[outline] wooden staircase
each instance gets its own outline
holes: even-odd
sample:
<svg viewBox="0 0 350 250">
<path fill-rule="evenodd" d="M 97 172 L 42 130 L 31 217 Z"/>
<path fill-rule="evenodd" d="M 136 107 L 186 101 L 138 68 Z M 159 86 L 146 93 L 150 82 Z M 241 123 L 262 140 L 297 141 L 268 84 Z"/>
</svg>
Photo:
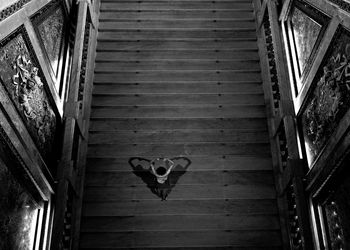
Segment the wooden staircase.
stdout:
<svg viewBox="0 0 350 250">
<path fill-rule="evenodd" d="M 141 0 L 102 0 L 93 96 L 80 242 L 80 249 L 204 249 L 267 250 L 282 249 L 275 188 L 274 184 L 257 43 L 252 0 Z M 133 157 L 152 159 L 162 156 L 171 158 L 180 156 L 188 158 L 191 162 L 187 170 L 178 180 L 165 201 L 161 200 L 134 171 L 128 160 Z"/>
</svg>

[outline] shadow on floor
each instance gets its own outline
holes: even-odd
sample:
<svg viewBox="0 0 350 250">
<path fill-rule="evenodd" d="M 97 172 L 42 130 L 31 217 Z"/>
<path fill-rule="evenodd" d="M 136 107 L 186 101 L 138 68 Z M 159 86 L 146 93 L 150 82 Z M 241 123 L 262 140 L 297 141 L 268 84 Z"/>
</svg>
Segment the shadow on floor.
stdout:
<svg viewBox="0 0 350 250">
<path fill-rule="evenodd" d="M 175 164 L 166 181 L 162 184 L 158 183 L 155 176 L 152 174 L 150 164 L 151 160 L 145 158 L 139 157 L 133 157 L 129 159 L 129 163 L 133 170 L 134 174 L 143 180 L 143 182 L 147 184 L 147 186 L 151 191 L 153 193 L 159 197 L 163 200 L 166 200 L 172 189 L 176 184 L 181 176 L 185 173 L 188 167 L 190 166 L 191 162 L 188 158 L 184 157 L 175 157 L 171 159 Z"/>
</svg>

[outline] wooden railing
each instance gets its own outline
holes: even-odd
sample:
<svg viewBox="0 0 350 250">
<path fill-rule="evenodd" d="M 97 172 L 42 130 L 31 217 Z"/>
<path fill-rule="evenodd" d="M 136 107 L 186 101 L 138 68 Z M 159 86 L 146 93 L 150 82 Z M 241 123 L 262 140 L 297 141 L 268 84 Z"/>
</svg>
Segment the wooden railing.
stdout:
<svg viewBox="0 0 350 250">
<path fill-rule="evenodd" d="M 88 130 L 90 113 L 92 86 L 95 52 L 97 37 L 97 19 L 99 7 L 99 1 L 79 0 L 77 2 L 73 1 L 77 6 L 70 7 L 77 12 L 75 14 L 77 22 L 73 24 L 74 28 L 74 44 L 69 89 L 66 103 L 64 109 L 64 132 L 62 152 L 62 156 L 58 167 L 55 203 L 55 212 L 53 224 L 51 243 L 51 249 L 77 249 L 79 240 L 79 232 L 82 202 L 82 195 L 84 180 Z"/>
<path fill-rule="evenodd" d="M 283 244 L 285 249 L 301 249 L 308 250 L 313 249 L 309 219 L 307 202 L 304 191 L 304 180 L 307 170 L 307 163 L 300 158 L 297 139 L 296 120 L 288 76 L 286 66 L 286 59 L 284 56 L 284 49 L 282 41 L 280 24 L 278 17 L 278 2 L 274 0 L 254 1 L 258 31 L 258 40 L 262 71 L 264 93 L 268 117 L 268 123 L 276 186 L 278 195 L 278 201 Z"/>
</svg>

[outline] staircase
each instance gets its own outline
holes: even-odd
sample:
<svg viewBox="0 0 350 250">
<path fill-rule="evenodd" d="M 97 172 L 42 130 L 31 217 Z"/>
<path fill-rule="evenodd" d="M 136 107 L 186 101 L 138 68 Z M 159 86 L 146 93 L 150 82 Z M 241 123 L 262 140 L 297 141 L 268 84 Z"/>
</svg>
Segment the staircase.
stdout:
<svg viewBox="0 0 350 250">
<path fill-rule="evenodd" d="M 85 186 L 80 241 L 80 249 L 187 249 L 277 250 L 282 248 L 269 142 L 261 77 L 252 0 L 141 0 L 102 0 L 96 62 Z M 150 160 L 160 157 L 182 157 L 190 162 L 187 166 L 181 160 L 173 160 L 177 166 L 174 171 L 183 170 L 172 182 L 165 201 L 151 190 L 152 183 L 147 183 L 152 177 L 147 170 L 147 160 L 140 160 L 134 165 L 131 160 L 138 157 Z"/>
</svg>

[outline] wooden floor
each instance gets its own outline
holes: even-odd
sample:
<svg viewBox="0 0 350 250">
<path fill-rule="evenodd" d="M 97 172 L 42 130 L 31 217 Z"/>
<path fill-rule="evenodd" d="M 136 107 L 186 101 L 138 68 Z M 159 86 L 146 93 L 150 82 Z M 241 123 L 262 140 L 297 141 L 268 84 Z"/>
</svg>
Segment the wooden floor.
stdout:
<svg viewBox="0 0 350 250">
<path fill-rule="evenodd" d="M 87 170 L 85 185 L 80 245 L 80 249 L 203 249 L 272 250 L 281 249 L 281 242 L 275 189 L 274 185 L 256 37 L 255 24 L 251 0 L 141 0 L 102 0 L 90 128 Z M 178 179 L 165 201 L 152 192 L 129 161 L 133 157 L 152 159 L 160 156 L 188 158 L 191 162 L 186 171 Z"/>
</svg>

